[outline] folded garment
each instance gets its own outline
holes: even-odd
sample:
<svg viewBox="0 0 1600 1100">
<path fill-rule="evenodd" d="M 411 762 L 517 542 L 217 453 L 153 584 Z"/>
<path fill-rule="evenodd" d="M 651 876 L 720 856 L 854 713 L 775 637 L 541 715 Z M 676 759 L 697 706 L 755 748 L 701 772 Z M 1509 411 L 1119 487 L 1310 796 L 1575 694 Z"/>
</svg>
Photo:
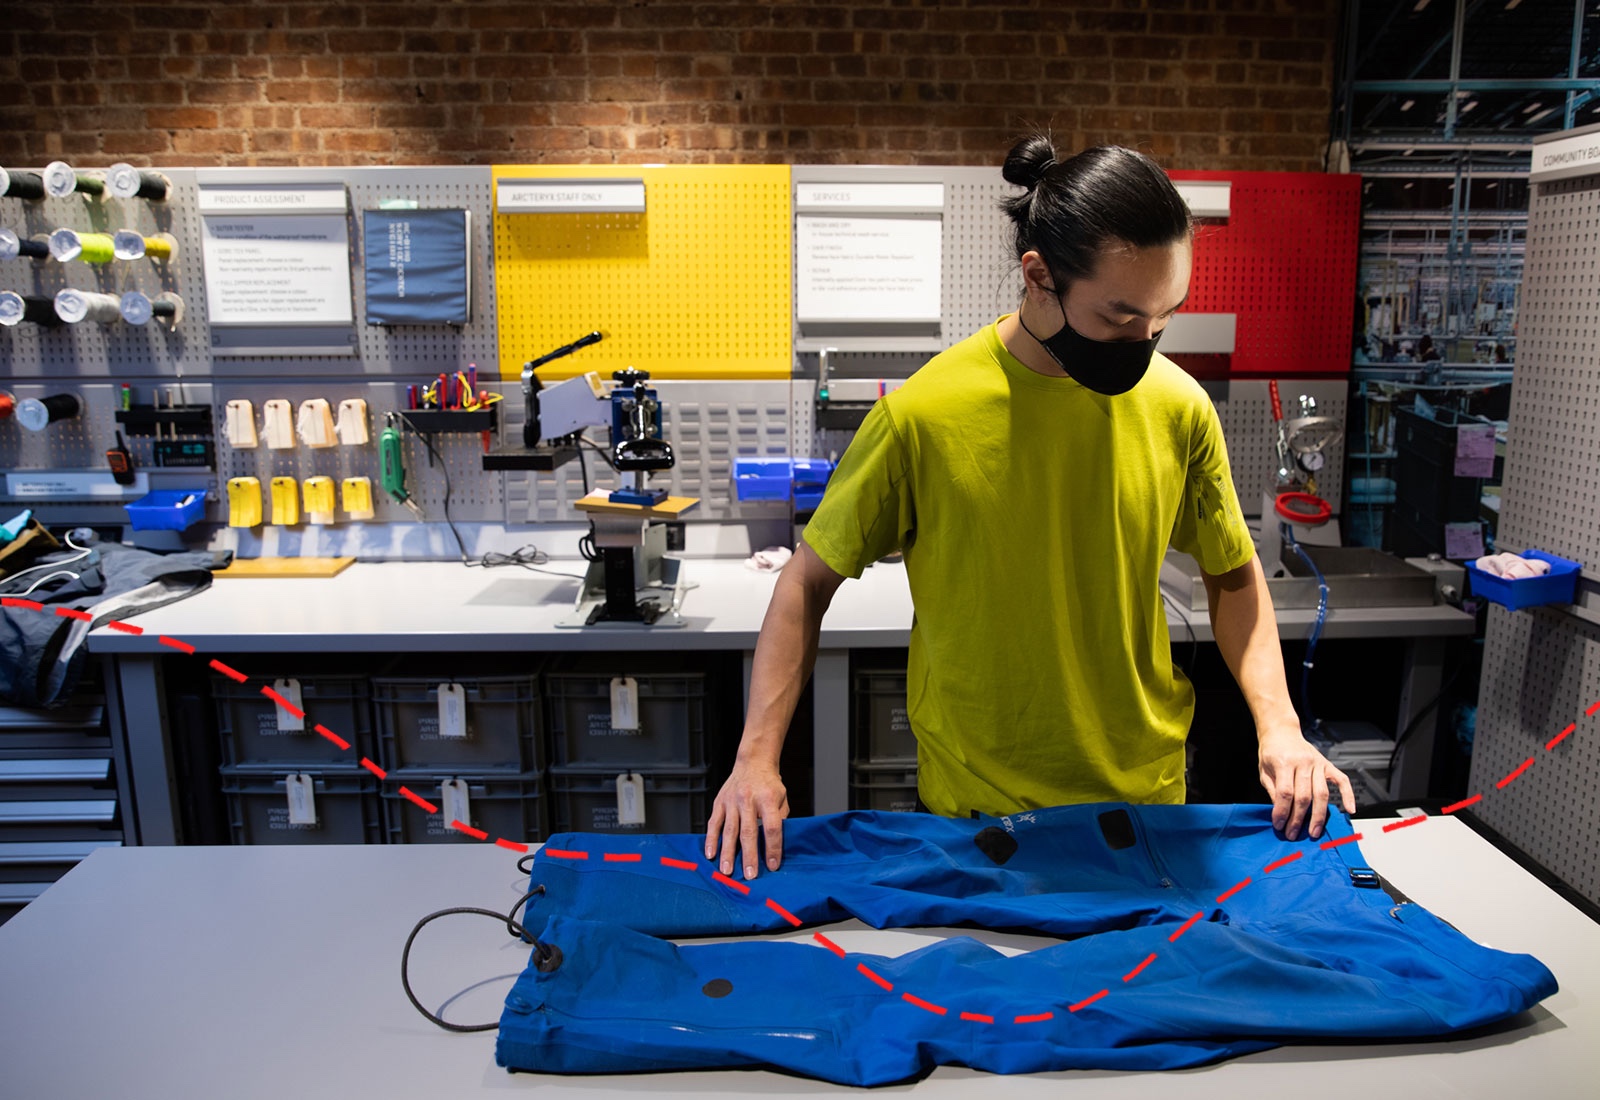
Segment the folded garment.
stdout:
<svg viewBox="0 0 1600 1100">
<path fill-rule="evenodd" d="M 1474 563 L 1479 569 L 1492 575 L 1512 579 L 1541 576 L 1548 574 L 1550 570 L 1550 563 L 1537 559 L 1526 559 L 1512 553 L 1502 553 L 1480 557 Z"/>
<path fill-rule="evenodd" d="M 545 887 L 525 921 L 543 944 L 508 996 L 497 1043 L 498 1064 L 520 1071 L 587 1073 L 767 1065 L 844 1084 L 873 1085 L 904 1080 L 946 1063 L 1005 1073 L 1071 1069 L 1169 1069 L 1196 1065 L 1296 1040 L 1441 1036 L 1515 1015 L 1556 991 L 1556 980 L 1536 958 L 1484 948 L 1413 903 L 1391 894 L 1364 865 L 1347 818 L 1333 811 L 1324 841 L 1284 842 L 1273 832 L 1269 806 L 1134 806 L 1116 803 L 1052 808 L 999 818 L 949 819 L 918 813 L 853 812 L 787 821 L 783 867 L 748 883 L 717 877 L 699 835 L 562 834 L 551 838 L 533 862 L 531 883 Z M 825 939 L 674 945 L 666 937 L 767 933 L 854 916 L 875 927 L 970 925 L 1059 936 L 1064 942 L 1010 957 L 963 936 L 897 958 L 846 952 Z"/>
</svg>

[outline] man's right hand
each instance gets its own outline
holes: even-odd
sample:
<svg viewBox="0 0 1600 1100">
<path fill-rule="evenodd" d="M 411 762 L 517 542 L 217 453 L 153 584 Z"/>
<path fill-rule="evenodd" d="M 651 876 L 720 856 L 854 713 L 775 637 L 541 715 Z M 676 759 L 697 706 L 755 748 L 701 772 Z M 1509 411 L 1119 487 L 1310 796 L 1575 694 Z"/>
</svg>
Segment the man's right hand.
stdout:
<svg viewBox="0 0 1600 1100">
<path fill-rule="evenodd" d="M 741 859 L 745 880 L 757 877 L 760 860 L 758 829 L 765 834 L 766 864 L 769 869 L 778 870 L 782 859 L 782 823 L 789 813 L 786 790 L 776 766 L 739 761 L 716 798 L 707 827 L 705 853 L 707 859 L 717 858 L 720 841 L 720 871 L 731 876 L 734 871 L 736 849 Z"/>
</svg>

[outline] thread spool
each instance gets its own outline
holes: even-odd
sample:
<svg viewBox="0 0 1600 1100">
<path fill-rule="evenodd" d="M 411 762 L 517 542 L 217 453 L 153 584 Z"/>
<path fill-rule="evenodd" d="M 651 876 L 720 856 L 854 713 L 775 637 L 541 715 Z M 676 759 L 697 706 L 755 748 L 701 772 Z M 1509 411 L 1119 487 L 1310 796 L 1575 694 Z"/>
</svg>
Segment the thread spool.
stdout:
<svg viewBox="0 0 1600 1100">
<path fill-rule="evenodd" d="M 169 234 L 159 233 L 151 237 L 145 237 L 136 230 L 124 229 L 116 232 L 113 237 L 113 252 L 117 259 L 129 261 L 147 257 L 162 262 L 170 260 L 177 250 L 177 240 Z"/>
<path fill-rule="evenodd" d="M 0 260 L 13 259 L 24 257 L 35 259 L 48 259 L 50 254 L 47 242 L 34 238 L 22 238 L 12 229 L 0 227 Z"/>
<path fill-rule="evenodd" d="M 18 403 L 16 416 L 19 423 L 25 429 L 35 432 L 43 431 L 49 424 L 76 417 L 81 407 L 78 398 L 71 394 L 57 394 L 38 399 L 25 399 Z"/>
<path fill-rule="evenodd" d="M 51 233 L 49 240 L 49 252 L 60 262 L 68 262 L 75 259 L 94 264 L 110 263 L 115 257 L 114 239 L 110 235 L 98 233 L 83 233 L 67 228 L 60 228 Z"/>
<path fill-rule="evenodd" d="M 122 296 L 120 304 L 122 319 L 130 324 L 145 325 L 153 318 L 161 319 L 168 328 L 174 328 L 181 320 L 183 308 L 182 300 L 176 293 L 166 292 L 153 299 L 139 291 L 129 291 Z"/>
<path fill-rule="evenodd" d="M 0 423 L 10 418 L 14 415 L 16 408 L 16 401 L 13 395 L 7 392 L 0 392 Z"/>
<path fill-rule="evenodd" d="M 111 166 L 107 173 L 107 182 L 112 195 L 119 198 L 139 198 L 159 202 L 167 200 L 171 189 L 170 179 L 160 172 L 139 169 L 129 164 L 120 162 Z"/>
<path fill-rule="evenodd" d="M 38 173 L 0 168 L 0 196 L 30 200 L 41 200 L 46 196 L 42 177 Z"/>
<path fill-rule="evenodd" d="M 47 327 L 56 327 L 62 323 L 55 310 L 53 299 L 39 296 L 26 296 L 8 291 L 0 293 L 0 325 L 13 327 L 25 321 Z"/>
<path fill-rule="evenodd" d="M 55 161 L 46 166 L 44 177 L 44 188 L 51 197 L 66 198 L 78 192 L 95 199 L 103 199 L 106 191 L 105 180 L 100 173 L 78 172 L 65 162 Z"/>
<path fill-rule="evenodd" d="M 54 302 L 55 313 L 70 325 L 86 321 L 103 324 L 121 320 L 120 300 L 113 295 L 73 288 L 65 288 L 57 293 Z"/>
</svg>

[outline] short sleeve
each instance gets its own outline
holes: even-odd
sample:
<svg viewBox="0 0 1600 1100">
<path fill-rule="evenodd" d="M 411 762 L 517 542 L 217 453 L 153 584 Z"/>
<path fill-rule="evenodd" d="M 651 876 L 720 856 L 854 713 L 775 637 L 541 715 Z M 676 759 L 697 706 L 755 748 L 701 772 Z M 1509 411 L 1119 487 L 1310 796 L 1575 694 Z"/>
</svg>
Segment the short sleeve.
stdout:
<svg viewBox="0 0 1600 1100">
<path fill-rule="evenodd" d="M 871 562 L 907 547 L 916 529 L 907 455 L 885 398 L 873 405 L 830 479 L 823 498 L 804 532 L 804 539 L 831 570 L 848 577 L 858 577 Z"/>
<path fill-rule="evenodd" d="M 1216 576 L 1249 563 L 1256 550 L 1235 491 L 1220 422 L 1210 399 L 1198 401 L 1197 419 L 1192 431 L 1184 491 L 1185 497 L 1170 540 L 1175 548 L 1194 557 L 1203 571 Z"/>
</svg>

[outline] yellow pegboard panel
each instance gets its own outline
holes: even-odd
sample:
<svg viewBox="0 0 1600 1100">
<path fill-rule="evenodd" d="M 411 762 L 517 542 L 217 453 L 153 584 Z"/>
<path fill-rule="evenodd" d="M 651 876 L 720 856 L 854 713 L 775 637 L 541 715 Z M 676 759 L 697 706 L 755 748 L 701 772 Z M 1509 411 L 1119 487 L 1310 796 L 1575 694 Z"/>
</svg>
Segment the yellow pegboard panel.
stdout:
<svg viewBox="0 0 1600 1100">
<path fill-rule="evenodd" d="M 568 178 L 642 178 L 645 186 L 645 213 L 495 213 L 494 232 L 501 378 L 518 380 L 523 363 L 599 328 L 607 339 L 539 370 L 541 379 L 559 379 L 592 370 L 608 380 L 612 371 L 633 365 L 660 379 L 788 378 L 792 368 L 791 182 L 788 166 L 494 165 L 493 179 Z"/>
</svg>

